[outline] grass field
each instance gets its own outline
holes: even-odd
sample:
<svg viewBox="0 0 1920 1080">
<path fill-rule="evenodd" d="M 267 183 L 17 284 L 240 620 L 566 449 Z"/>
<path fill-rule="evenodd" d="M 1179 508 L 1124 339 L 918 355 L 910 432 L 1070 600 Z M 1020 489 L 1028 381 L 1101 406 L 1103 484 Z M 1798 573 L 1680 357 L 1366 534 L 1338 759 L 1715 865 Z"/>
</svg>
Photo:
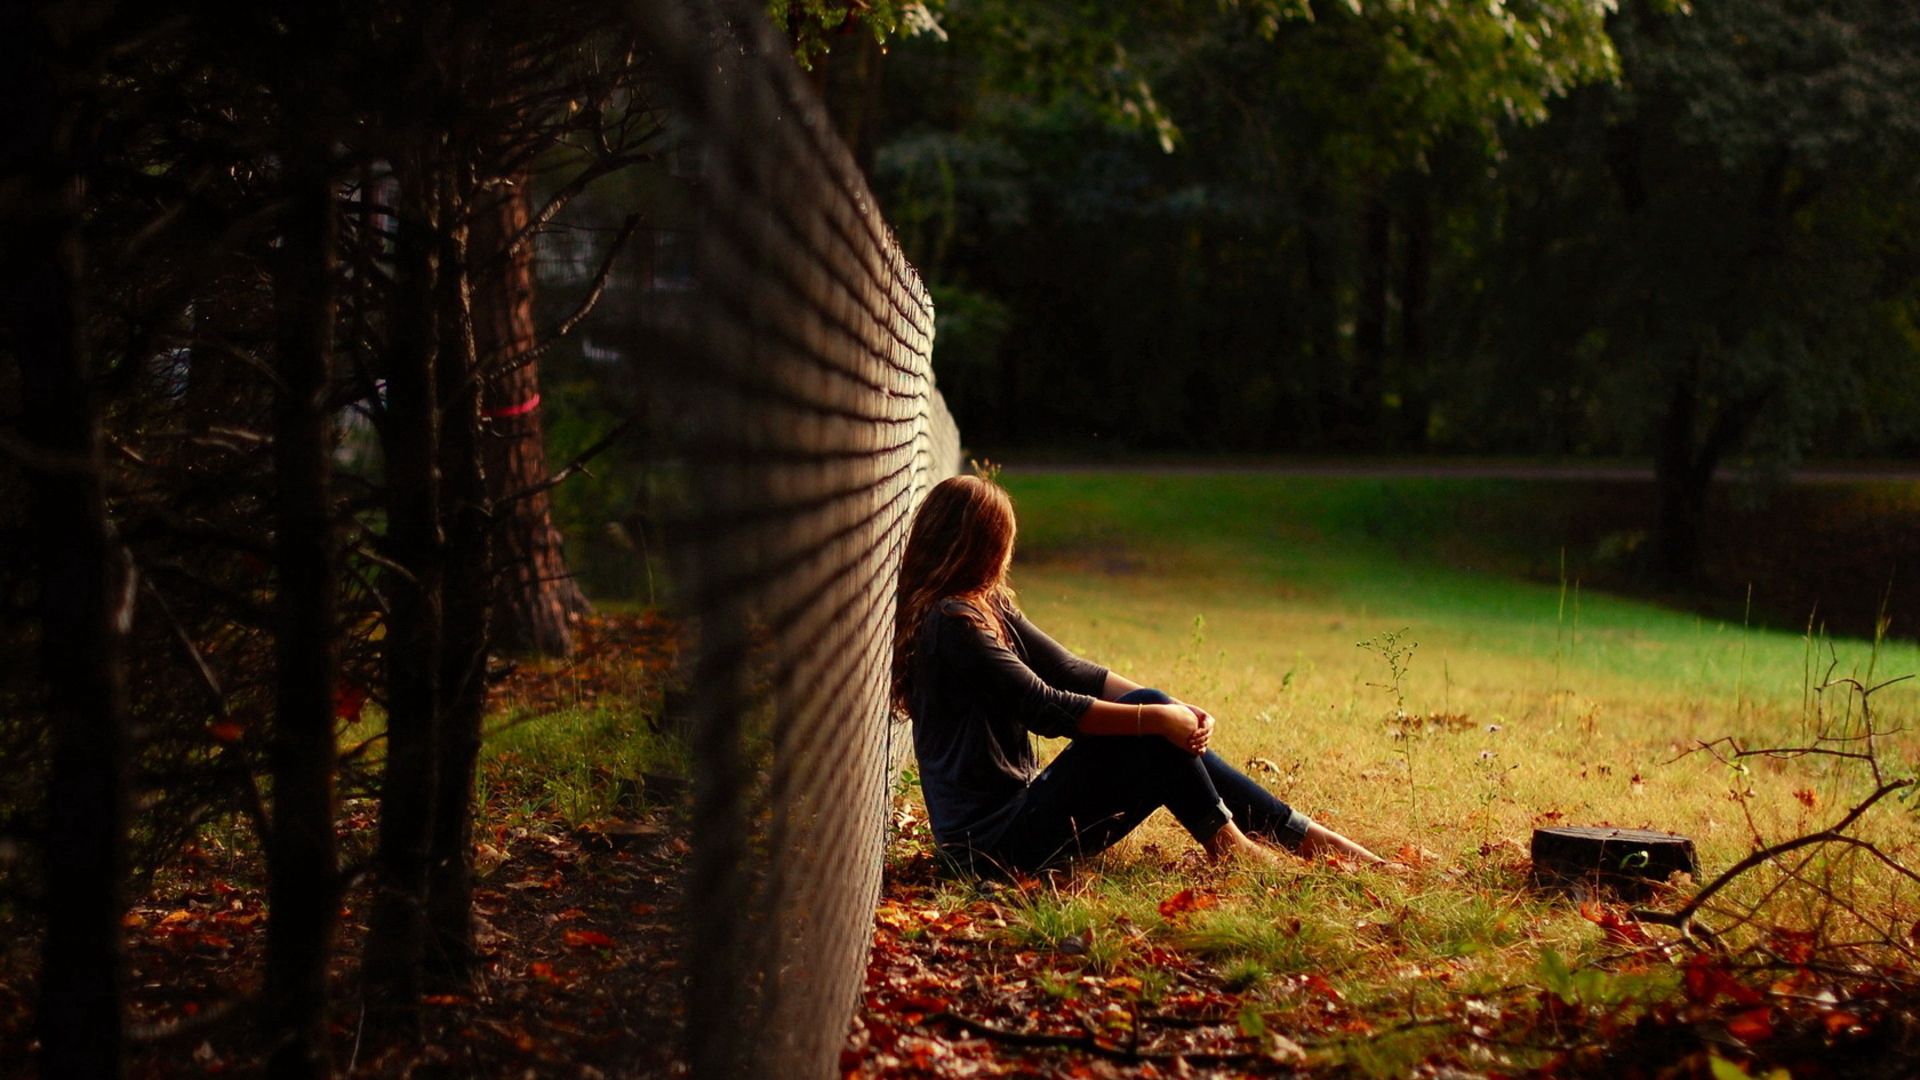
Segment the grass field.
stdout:
<svg viewBox="0 0 1920 1080">
<path fill-rule="evenodd" d="M 1578 967 L 1606 950 L 1601 931 L 1569 902 L 1525 887 L 1526 845 L 1535 824 L 1609 824 L 1663 829 L 1693 836 L 1709 877 L 1754 847 L 1819 827 L 1860 796 L 1862 779 L 1844 759 L 1757 760 L 1742 772 L 1689 749 L 1727 735 L 1758 745 L 1799 745 L 1857 723 L 1858 702 L 1840 689 L 1813 691 L 1827 671 L 1871 680 L 1920 670 L 1917 645 L 1756 629 L 1507 572 L 1556 554 L 1515 552 L 1511 537 L 1475 535 L 1473 506 L 1489 500 L 1524 504 L 1528 491 L 1514 482 L 1014 472 L 1003 476 L 1021 515 L 1014 582 L 1032 618 L 1074 651 L 1209 708 L 1221 721 L 1214 748 L 1257 774 L 1293 805 L 1389 855 L 1404 850 L 1422 864 L 1409 876 L 1353 875 L 1302 864 L 1236 873 L 1217 907 L 1173 924 L 1157 917 L 1154 904 L 1179 887 L 1182 870 L 1146 845 L 1173 852 L 1191 845 L 1163 813 L 1089 873 L 1021 902 L 1011 933 L 1038 943 L 1101 929 L 1152 927 L 1150 938 L 1209 958 L 1283 1015 L 1297 986 L 1281 974 L 1319 972 L 1352 1000 L 1402 1003 L 1409 1014 L 1464 989 L 1555 979 L 1555 954 Z M 1804 865 L 1884 932 L 1913 924 L 1916 899 L 1857 858 Z M 1340 1059 L 1365 1070 L 1398 1073 L 1444 1033 L 1415 1027 L 1400 1036 L 1355 1038 Z M 1891 803 L 1866 831 L 1909 865 L 1917 864 L 1911 816 Z M 1911 726 L 1916 710 L 1914 683 L 1900 683 L 1873 698 L 1882 727 Z M 1790 889 L 1777 896 L 1767 918 L 1789 925 L 1824 918 L 1818 899 Z M 1635 994 L 1674 975 L 1657 971 L 1589 982 L 1587 995 Z M 1098 932 L 1095 960 L 1116 971 L 1134 970 L 1126 932 Z M 1904 733 L 1881 744 L 1884 761 L 1910 774 L 1917 743 Z M 1763 871 L 1728 895 L 1751 897 L 1777 880 Z M 1384 653 L 1412 648 L 1397 681 Z"/>
</svg>

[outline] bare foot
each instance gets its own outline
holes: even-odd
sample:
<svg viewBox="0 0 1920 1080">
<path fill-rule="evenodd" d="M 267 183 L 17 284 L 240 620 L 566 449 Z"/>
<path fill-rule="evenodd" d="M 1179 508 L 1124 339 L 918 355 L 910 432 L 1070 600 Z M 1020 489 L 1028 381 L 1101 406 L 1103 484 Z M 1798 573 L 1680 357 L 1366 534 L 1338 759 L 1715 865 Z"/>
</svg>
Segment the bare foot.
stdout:
<svg viewBox="0 0 1920 1080">
<path fill-rule="evenodd" d="M 1317 823 L 1309 822 L 1307 834 L 1303 839 L 1298 849 L 1299 854 L 1306 857 L 1329 856 L 1342 861 L 1351 860 L 1361 865 L 1380 865 L 1387 862 L 1363 846 Z"/>
<path fill-rule="evenodd" d="M 1275 852 L 1251 839 L 1232 822 L 1227 822 L 1203 846 L 1211 858 L 1221 861 L 1244 860 L 1256 865 L 1278 863 L 1278 857 Z"/>
</svg>

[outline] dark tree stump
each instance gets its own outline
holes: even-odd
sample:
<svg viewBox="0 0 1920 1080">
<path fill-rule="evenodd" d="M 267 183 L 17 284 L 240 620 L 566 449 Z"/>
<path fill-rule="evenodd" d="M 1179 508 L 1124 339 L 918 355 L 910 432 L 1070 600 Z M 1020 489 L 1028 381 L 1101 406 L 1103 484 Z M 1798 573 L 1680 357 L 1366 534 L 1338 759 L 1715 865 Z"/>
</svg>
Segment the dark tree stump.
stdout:
<svg viewBox="0 0 1920 1080">
<path fill-rule="evenodd" d="M 1535 829 L 1532 839 L 1531 854 L 1534 880 L 1539 886 L 1602 886 L 1632 897 L 1646 894 L 1650 883 L 1664 882 L 1676 871 L 1697 875 L 1698 867 L 1693 841 L 1686 837 L 1657 831 L 1604 827 L 1571 826 Z"/>
</svg>

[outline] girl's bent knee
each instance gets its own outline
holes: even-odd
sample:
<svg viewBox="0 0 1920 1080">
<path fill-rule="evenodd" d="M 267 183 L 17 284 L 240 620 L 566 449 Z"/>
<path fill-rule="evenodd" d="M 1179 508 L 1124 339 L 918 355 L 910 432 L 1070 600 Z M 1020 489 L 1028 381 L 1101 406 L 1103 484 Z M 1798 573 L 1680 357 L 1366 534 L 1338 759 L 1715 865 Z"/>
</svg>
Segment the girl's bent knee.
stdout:
<svg viewBox="0 0 1920 1080">
<path fill-rule="evenodd" d="M 1127 693 L 1119 698 L 1117 704 L 1171 704 L 1175 701 L 1171 696 L 1158 689 L 1143 687 Z"/>
</svg>

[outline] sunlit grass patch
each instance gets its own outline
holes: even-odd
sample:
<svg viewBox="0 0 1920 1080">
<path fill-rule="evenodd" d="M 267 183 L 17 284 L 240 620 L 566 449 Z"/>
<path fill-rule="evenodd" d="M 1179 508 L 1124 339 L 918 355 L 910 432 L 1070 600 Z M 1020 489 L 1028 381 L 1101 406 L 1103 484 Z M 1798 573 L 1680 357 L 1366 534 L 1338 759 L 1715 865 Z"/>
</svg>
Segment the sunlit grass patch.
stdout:
<svg viewBox="0 0 1920 1080">
<path fill-rule="evenodd" d="M 1180 982 L 1162 963 L 1169 951 L 1200 966 L 1276 1031 L 1314 1034 L 1313 1060 L 1370 1075 L 1403 1075 L 1436 1051 L 1489 1070 L 1524 1070 L 1540 1055 L 1461 1038 L 1461 1023 L 1549 992 L 1623 1018 L 1675 988 L 1672 966 L 1619 961 L 1620 948 L 1571 894 L 1534 889 L 1528 875 L 1528 838 L 1539 825 L 1608 824 L 1681 832 L 1695 840 L 1708 878 L 1768 841 L 1818 830 L 1861 796 L 1858 770 L 1844 758 L 1750 759 L 1734 768 L 1698 748 L 1730 734 L 1756 745 L 1792 746 L 1858 721 L 1841 692 L 1815 692 L 1827 674 L 1885 677 L 1920 668 L 1916 646 L 1755 629 L 1562 584 L 1521 580 L 1430 533 L 1461 528 L 1460 490 L 1424 481 L 1396 494 L 1384 483 L 1239 476 L 1011 476 L 1022 524 L 1015 573 L 1022 604 L 1039 625 L 1084 656 L 1208 707 L 1221 722 L 1213 747 L 1298 809 L 1415 868 L 1400 876 L 1285 860 L 1277 867 L 1204 868 L 1188 838 L 1162 814 L 1112 852 L 1027 891 L 993 893 L 1007 924 L 996 941 L 1123 980 L 1140 980 L 1143 1001 Z M 1763 868 L 1722 894 L 1734 906 L 1778 895 L 1768 917 L 1793 930 L 1834 917 L 1826 896 L 1856 899 L 1857 915 L 1890 934 L 1920 918 L 1920 899 L 1856 849 L 1813 852 Z M 1920 855 L 1909 816 L 1890 807 L 1862 833 L 1911 866 Z M 1917 693 L 1911 683 L 1886 688 L 1874 708 L 1885 729 L 1915 728 Z M 1920 737 L 1903 731 L 1878 744 L 1885 760 L 1908 770 L 1920 755 Z M 1397 675 L 1377 646 L 1386 634 L 1409 645 Z"/>
<path fill-rule="evenodd" d="M 663 802 L 660 792 L 647 791 L 647 777 L 686 776 L 685 749 L 677 742 L 653 731 L 635 703 L 617 702 L 508 717 L 494 724 L 485 739 L 481 763 L 483 811 L 513 813 L 552 811 L 575 825 Z"/>
</svg>

